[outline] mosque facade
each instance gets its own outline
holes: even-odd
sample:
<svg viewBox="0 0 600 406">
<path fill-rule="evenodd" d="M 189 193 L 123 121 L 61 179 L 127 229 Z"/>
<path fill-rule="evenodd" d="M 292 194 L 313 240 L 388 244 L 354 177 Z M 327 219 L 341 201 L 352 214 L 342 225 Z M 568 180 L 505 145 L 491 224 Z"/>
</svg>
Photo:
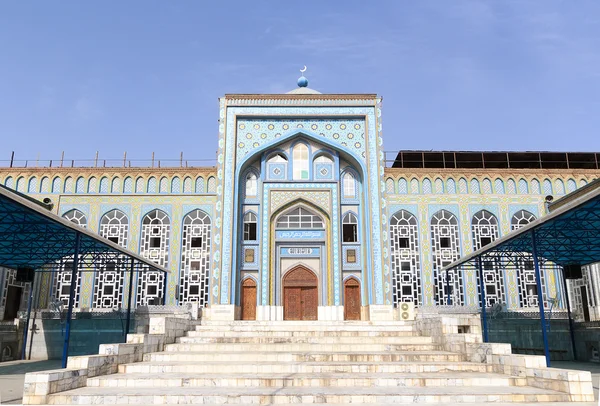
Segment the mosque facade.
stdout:
<svg viewBox="0 0 600 406">
<path fill-rule="evenodd" d="M 551 168 L 526 166 L 460 165 L 456 153 L 438 152 L 444 165 L 428 165 L 425 152 L 419 165 L 407 158 L 420 155 L 413 151 L 400 154 L 391 166 L 386 165 L 383 146 L 381 98 L 374 94 L 322 94 L 307 87 L 302 79 L 297 89 L 286 94 L 229 94 L 219 99 L 219 116 L 217 164 L 213 167 L 68 167 L 0 168 L 0 183 L 37 199 L 50 198 L 57 214 L 171 270 L 166 279 L 159 274 L 141 273 L 134 280 L 132 304 L 141 305 L 198 303 L 206 318 L 262 320 L 390 320 L 402 317 L 402 309 L 435 305 L 478 306 L 478 275 L 466 270 L 444 275 L 440 270 L 455 260 L 544 215 L 547 196 L 561 197 L 599 177 L 598 164 Z M 486 263 L 483 270 L 487 306 L 501 305 L 515 311 L 537 310 L 538 300 L 532 261 L 523 260 L 518 266 L 507 267 L 494 262 Z M 107 310 L 126 307 L 130 282 L 118 263 L 97 264 L 97 271 L 77 275 L 74 303 L 76 309 Z M 67 261 L 56 264 L 54 273 L 44 273 L 38 287 L 41 307 L 67 301 L 71 276 Z M 17 281 L 14 269 L 0 272 L 0 313 L 8 320 L 25 307 L 29 285 Z M 542 293 L 545 307 L 565 306 L 559 269 L 549 265 L 542 270 Z M 600 297 L 590 286 L 600 276 L 596 268 L 585 269 L 582 281 L 570 281 L 573 308 L 583 308 L 582 294 L 593 309 Z"/>
</svg>

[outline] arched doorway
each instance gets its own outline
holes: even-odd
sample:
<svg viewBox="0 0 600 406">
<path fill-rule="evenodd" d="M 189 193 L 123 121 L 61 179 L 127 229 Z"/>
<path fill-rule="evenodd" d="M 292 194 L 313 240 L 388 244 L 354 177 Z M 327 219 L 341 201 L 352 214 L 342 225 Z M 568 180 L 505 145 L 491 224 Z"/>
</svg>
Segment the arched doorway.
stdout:
<svg viewBox="0 0 600 406">
<path fill-rule="evenodd" d="M 283 281 L 283 286 L 284 320 L 317 320 L 318 310 L 318 280 L 316 275 L 304 266 L 297 266 L 285 275 Z"/>
<path fill-rule="evenodd" d="M 346 280 L 344 284 L 344 320 L 360 320 L 361 307 L 360 292 L 360 284 L 357 279 L 351 277 Z"/>
<path fill-rule="evenodd" d="M 241 313 L 241 320 L 256 320 L 257 287 L 256 282 L 251 278 L 246 278 L 242 283 L 242 287 L 240 295 Z"/>
</svg>

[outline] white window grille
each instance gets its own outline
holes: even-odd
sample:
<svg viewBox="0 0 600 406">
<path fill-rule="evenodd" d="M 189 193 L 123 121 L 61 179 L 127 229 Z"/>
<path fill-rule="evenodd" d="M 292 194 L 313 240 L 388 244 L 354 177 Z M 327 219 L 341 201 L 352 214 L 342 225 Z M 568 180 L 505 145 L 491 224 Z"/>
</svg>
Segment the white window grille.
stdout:
<svg viewBox="0 0 600 406">
<path fill-rule="evenodd" d="M 201 210 L 196 210 L 185 216 L 183 222 L 183 232 L 180 277 L 179 290 L 179 303 L 198 302 L 200 307 L 204 307 L 208 304 L 209 296 L 210 270 L 211 228 L 211 221 L 209 216 Z"/>
<path fill-rule="evenodd" d="M 486 301 L 485 306 L 490 307 L 497 303 L 505 303 L 505 288 L 502 279 L 501 269 L 498 262 L 494 260 L 482 258 L 482 272 L 484 284 Z M 487 245 L 496 240 L 499 236 L 499 230 L 497 218 L 491 213 L 485 210 L 481 210 L 473 216 L 471 225 L 472 231 L 473 249 L 477 250 Z M 478 290 L 480 285 L 478 280 Z"/>
<path fill-rule="evenodd" d="M 162 211 L 155 209 L 145 215 L 142 221 L 142 236 L 140 250 L 140 254 L 154 262 L 158 265 L 164 267 L 168 267 L 169 257 L 170 235 L 171 224 L 168 216 Z M 161 304 L 164 296 L 164 276 L 162 272 L 155 272 L 146 270 L 138 275 L 137 294 L 137 305 L 146 305 Z"/>
<path fill-rule="evenodd" d="M 356 196 L 356 182 L 354 176 L 350 173 L 346 172 L 343 177 L 343 194 L 345 198 L 355 198 Z"/>
<path fill-rule="evenodd" d="M 309 155 L 308 147 L 302 143 L 298 143 L 293 150 L 293 180 L 309 180 L 309 168 L 308 153 Z"/>
<path fill-rule="evenodd" d="M 521 254 L 516 271 L 517 273 L 517 281 L 519 292 L 519 303 L 520 307 L 538 307 L 538 294 L 533 257 L 531 255 Z M 511 230 L 517 230 L 535 220 L 536 218 L 533 214 L 525 210 L 520 210 L 513 215 L 511 222 Z M 544 267 L 540 265 L 540 274 L 542 289 L 542 297 L 546 299 L 545 276 L 545 271 Z"/>
<path fill-rule="evenodd" d="M 100 308 L 117 308 L 123 306 L 124 279 L 124 273 L 126 269 L 126 258 L 119 258 L 116 260 L 106 260 L 101 262 L 95 275 L 93 307 Z M 103 237 L 124 248 L 127 247 L 129 224 L 127 216 L 121 210 L 113 209 L 105 214 L 101 219 L 99 234 Z"/>
<path fill-rule="evenodd" d="M 276 224 L 276 228 L 289 229 L 302 229 L 324 228 L 323 221 L 321 217 L 302 207 L 298 207 L 291 210 L 279 217 Z"/>
<path fill-rule="evenodd" d="M 73 256 L 69 256 L 62 259 L 58 262 L 58 268 L 55 273 L 54 278 L 54 298 L 59 301 L 61 301 L 64 305 L 68 305 L 70 293 L 70 287 L 72 280 L 72 276 Z M 87 219 L 84 213 L 76 209 L 72 209 L 61 216 L 83 228 L 87 228 Z M 74 303 L 74 307 L 79 307 L 81 287 L 81 272 L 76 272 Z"/>
<path fill-rule="evenodd" d="M 258 190 L 258 183 L 256 174 L 255 174 L 251 172 L 247 175 L 246 179 L 246 183 L 245 194 L 248 197 L 253 197 L 257 196 Z"/>
<path fill-rule="evenodd" d="M 452 305 L 464 305 L 464 297 L 463 274 L 462 269 L 456 269 L 446 272 L 441 271 L 445 267 L 460 258 L 460 245 L 458 219 L 453 214 L 445 210 L 440 210 L 434 214 L 430 223 L 434 271 L 435 299 L 438 304 L 446 304 L 448 295 Z"/>
<path fill-rule="evenodd" d="M 393 194 L 395 194 L 395 184 L 394 179 L 390 178 L 387 178 L 386 181 L 386 193 Z"/>
<path fill-rule="evenodd" d="M 405 302 L 421 305 L 422 300 L 418 228 L 416 217 L 405 210 L 400 210 L 398 213 L 394 214 L 390 220 L 390 240 L 391 256 L 392 278 L 392 286 L 393 302 L 395 306 Z"/>
</svg>

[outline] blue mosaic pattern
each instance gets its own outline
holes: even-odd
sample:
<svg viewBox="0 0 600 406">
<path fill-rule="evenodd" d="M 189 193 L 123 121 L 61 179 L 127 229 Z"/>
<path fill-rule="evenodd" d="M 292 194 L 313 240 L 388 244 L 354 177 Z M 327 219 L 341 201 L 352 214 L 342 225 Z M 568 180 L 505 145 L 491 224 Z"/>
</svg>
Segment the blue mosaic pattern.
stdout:
<svg viewBox="0 0 600 406">
<path fill-rule="evenodd" d="M 48 177 L 44 177 L 41 179 L 40 186 L 40 192 L 43 193 L 50 193 L 50 181 Z"/>
<path fill-rule="evenodd" d="M 348 244 L 344 244 L 342 248 L 342 266 L 344 270 L 361 270 L 362 266 L 362 257 L 361 248 L 359 244 L 354 244 L 352 245 Z M 355 250 L 356 260 L 354 263 L 347 262 L 347 253 L 348 249 Z"/>
<path fill-rule="evenodd" d="M 334 179 L 334 165 L 330 163 L 315 163 L 314 173 L 313 171 L 315 181 L 316 180 L 323 181 L 329 181 Z"/>
<path fill-rule="evenodd" d="M 287 163 L 267 163 L 267 171 L 268 180 L 283 180 L 287 179 Z"/>
</svg>

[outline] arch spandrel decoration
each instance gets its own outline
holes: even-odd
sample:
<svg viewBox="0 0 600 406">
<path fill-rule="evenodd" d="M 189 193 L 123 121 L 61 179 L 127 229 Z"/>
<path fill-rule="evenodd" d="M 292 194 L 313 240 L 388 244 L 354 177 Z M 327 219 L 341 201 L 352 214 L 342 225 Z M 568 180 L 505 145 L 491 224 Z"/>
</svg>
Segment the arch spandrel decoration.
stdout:
<svg viewBox="0 0 600 406">
<path fill-rule="evenodd" d="M 305 200 L 315 204 L 317 206 L 325 208 L 327 211 L 331 211 L 331 193 L 328 191 L 313 191 L 297 190 L 301 194 L 286 192 L 288 191 L 272 191 L 270 197 L 270 210 L 272 213 L 276 211 L 280 208 L 293 201 L 298 199 L 301 196 Z"/>
</svg>

